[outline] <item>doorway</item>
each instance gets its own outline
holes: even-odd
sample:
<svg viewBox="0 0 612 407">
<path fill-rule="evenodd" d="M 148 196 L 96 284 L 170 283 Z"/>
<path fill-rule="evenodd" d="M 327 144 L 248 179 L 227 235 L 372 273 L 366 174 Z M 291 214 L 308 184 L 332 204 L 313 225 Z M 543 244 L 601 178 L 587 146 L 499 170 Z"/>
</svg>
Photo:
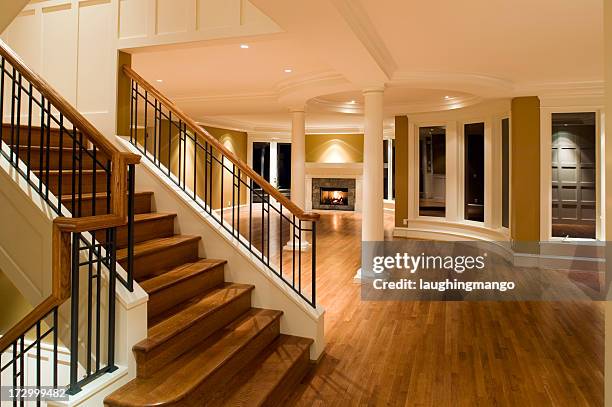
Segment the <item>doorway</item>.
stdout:
<svg viewBox="0 0 612 407">
<path fill-rule="evenodd" d="M 552 227 L 552 237 L 596 239 L 596 115 L 593 111 L 584 113 L 552 113 L 552 120 Z"/>
<path fill-rule="evenodd" d="M 253 169 L 281 193 L 290 199 L 291 177 L 291 143 L 267 142 L 253 142 L 252 156 Z M 264 198 L 268 199 L 260 185 L 254 184 L 252 194 L 252 202 L 257 203 L 262 202 Z"/>
<path fill-rule="evenodd" d="M 268 182 L 270 182 L 270 142 L 253 142 L 253 169 Z M 264 198 L 268 198 L 264 195 L 264 191 L 260 185 L 255 183 L 253 184 L 251 201 L 255 203 L 263 202 Z"/>
<path fill-rule="evenodd" d="M 288 198 L 291 198 L 290 194 L 291 182 L 291 143 L 277 143 L 277 171 L 278 177 L 276 186 L 279 191 Z"/>
</svg>

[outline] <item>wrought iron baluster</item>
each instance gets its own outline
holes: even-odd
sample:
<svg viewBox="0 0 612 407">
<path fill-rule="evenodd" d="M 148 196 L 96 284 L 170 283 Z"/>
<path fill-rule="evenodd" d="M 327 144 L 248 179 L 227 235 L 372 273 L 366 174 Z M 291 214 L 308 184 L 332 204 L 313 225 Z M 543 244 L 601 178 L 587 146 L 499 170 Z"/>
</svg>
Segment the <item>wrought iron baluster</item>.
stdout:
<svg viewBox="0 0 612 407">
<path fill-rule="evenodd" d="M 79 267 L 81 233 L 74 233 L 72 236 L 72 247 L 71 288 L 71 338 L 70 342 L 71 346 L 70 361 L 70 371 L 69 394 L 75 394 L 80 391 L 80 387 L 78 383 L 78 356 L 79 352 L 78 347 L 79 305 Z"/>
</svg>

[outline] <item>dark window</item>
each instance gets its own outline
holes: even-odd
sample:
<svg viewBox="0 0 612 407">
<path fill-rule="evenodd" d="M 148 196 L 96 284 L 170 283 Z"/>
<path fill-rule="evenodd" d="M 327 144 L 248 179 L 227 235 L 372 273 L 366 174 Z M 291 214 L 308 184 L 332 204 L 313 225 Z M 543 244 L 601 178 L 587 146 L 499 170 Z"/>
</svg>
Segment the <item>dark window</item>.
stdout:
<svg viewBox="0 0 612 407">
<path fill-rule="evenodd" d="M 473 123 L 464 125 L 464 131 L 465 171 L 464 218 L 468 220 L 483 222 L 484 220 L 484 152 L 484 123 Z"/>
<path fill-rule="evenodd" d="M 445 217 L 446 167 L 446 136 L 445 127 L 436 126 L 434 127 L 423 127 L 419 129 L 419 216 L 426 216 Z"/>
<path fill-rule="evenodd" d="M 278 143 L 277 146 L 278 174 L 278 189 L 285 194 L 289 193 L 291 186 L 291 143 Z"/>
<path fill-rule="evenodd" d="M 510 146 L 509 119 L 506 118 L 501 121 L 502 127 L 502 203 L 502 226 L 508 228 L 509 226 L 509 185 L 510 163 Z"/>
</svg>

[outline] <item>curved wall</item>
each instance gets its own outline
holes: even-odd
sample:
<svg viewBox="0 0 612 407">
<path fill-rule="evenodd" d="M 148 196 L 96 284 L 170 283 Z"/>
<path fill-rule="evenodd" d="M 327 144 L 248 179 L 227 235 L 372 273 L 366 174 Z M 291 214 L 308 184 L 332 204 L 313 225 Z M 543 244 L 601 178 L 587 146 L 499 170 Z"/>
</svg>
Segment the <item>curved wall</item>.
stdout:
<svg viewBox="0 0 612 407">
<path fill-rule="evenodd" d="M 435 112 L 396 117 L 396 162 L 401 164 L 396 171 L 396 218 L 394 235 L 406 237 L 447 240 L 509 240 L 510 230 L 502 225 L 502 120 L 511 117 L 511 99 L 500 99 L 490 101 L 466 108 L 439 112 Z M 443 125 L 446 129 L 446 154 L 445 211 L 442 217 L 419 215 L 419 203 L 420 161 L 419 128 Z M 464 169 L 465 157 L 464 124 L 484 122 L 484 222 L 468 221 L 464 213 L 465 179 Z M 532 181 L 537 185 L 539 181 L 537 175 Z M 538 128 L 539 120 L 533 125 Z"/>
</svg>

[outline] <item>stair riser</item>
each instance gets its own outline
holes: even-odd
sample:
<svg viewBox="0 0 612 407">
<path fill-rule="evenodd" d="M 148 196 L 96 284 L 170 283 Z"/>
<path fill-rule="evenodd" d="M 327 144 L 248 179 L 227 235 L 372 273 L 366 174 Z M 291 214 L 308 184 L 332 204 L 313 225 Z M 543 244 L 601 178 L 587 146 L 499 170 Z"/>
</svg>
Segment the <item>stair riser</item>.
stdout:
<svg viewBox="0 0 612 407">
<path fill-rule="evenodd" d="M 164 217 L 164 218 L 134 223 L 134 241 L 137 243 L 152 239 L 172 236 L 174 233 L 174 221 L 175 217 Z M 117 229 L 117 243 L 119 248 L 127 247 L 128 230 L 127 225 Z"/>
<path fill-rule="evenodd" d="M 310 368 L 310 358 L 308 349 L 306 349 L 297 361 L 288 371 L 283 378 L 270 394 L 266 397 L 265 401 L 260 405 L 264 407 L 276 407 L 284 404 L 284 400 L 294 391 L 296 387 L 304 377 Z"/>
<path fill-rule="evenodd" d="M 41 151 L 37 149 L 31 150 L 28 158 L 28 152 L 24 149 L 19 149 L 19 158 L 23 161 L 27 163 L 31 170 L 36 170 L 47 167 L 51 170 L 59 170 L 61 161 L 61 168 L 64 170 L 72 169 L 73 165 L 78 168 L 78 161 L 74 160 L 72 149 L 64 149 L 61 154 L 59 150 L 49 150 L 48 153 L 49 157 L 47 159 L 47 150 L 42 151 L 42 166 L 40 161 L 41 157 Z M 88 170 L 93 169 L 94 159 L 83 151 L 82 162 L 83 162 L 82 169 Z M 96 168 L 101 171 L 106 162 L 107 158 L 101 154 L 97 154 L 96 159 Z"/>
<path fill-rule="evenodd" d="M 180 401 L 172 406 L 202 406 L 202 401 L 217 388 L 227 381 L 238 371 L 255 357 L 260 352 L 277 338 L 280 333 L 280 318 L 277 318 L 254 338 L 245 346 L 222 365 L 201 384 L 196 391 L 190 393 L 186 399 Z"/>
<path fill-rule="evenodd" d="M 42 137 L 44 147 L 47 145 L 47 139 L 49 139 L 49 146 L 59 146 L 60 134 L 59 130 L 55 129 L 50 129 L 50 137 L 48 137 L 45 129 L 45 133 Z M 2 140 L 9 145 L 15 145 L 17 142 L 17 131 L 13 132 L 13 138 L 11 143 L 11 130 L 10 125 L 4 124 L 2 127 Z M 30 135 L 30 144 L 36 146 L 36 145 L 40 146 L 41 142 L 40 128 L 32 128 Z M 19 140 L 19 144 L 24 145 L 28 143 L 28 129 L 24 127 L 20 129 Z M 65 147 L 71 147 L 73 144 L 73 139 L 64 131 L 62 143 Z"/>
<path fill-rule="evenodd" d="M 148 194 L 136 194 L 134 203 L 135 213 L 138 214 L 151 212 L 151 196 Z M 93 208 L 93 198 L 88 199 L 83 199 L 81 202 L 81 216 L 91 216 Z M 106 196 L 98 196 L 96 199 L 96 215 L 107 214 L 106 206 L 107 204 L 107 200 Z M 71 211 L 72 205 L 71 200 L 63 200 L 63 204 Z"/>
<path fill-rule="evenodd" d="M 224 265 L 220 265 L 210 270 L 199 274 L 182 282 L 176 284 L 158 292 L 149 295 L 148 308 L 148 317 L 150 319 L 180 303 L 220 285 L 224 282 Z"/>
<path fill-rule="evenodd" d="M 186 330 L 175 336 L 146 353 L 141 351 L 134 350 L 137 363 L 137 375 L 141 378 L 148 378 L 158 370 L 187 351 L 188 351 L 244 313 L 250 308 L 251 300 L 251 291 L 249 290 L 213 312 L 190 327 Z"/>
<path fill-rule="evenodd" d="M 137 281 L 143 278 L 158 274 L 161 271 L 166 270 L 184 263 L 197 261 L 198 255 L 198 241 L 194 240 L 160 250 L 135 257 L 134 262 L 134 277 Z M 120 264 L 125 268 L 127 264 L 127 259 L 121 260 Z"/>
<path fill-rule="evenodd" d="M 81 193 L 91 193 L 94 189 L 93 181 L 94 177 L 92 173 L 83 173 L 80 178 L 78 172 L 75 175 L 75 192 L 79 193 L 79 177 L 81 181 Z M 46 175 L 43 171 L 41 175 L 43 183 L 47 185 L 54 194 L 59 194 L 59 174 L 50 174 L 48 182 L 47 183 Z M 62 187 L 61 194 L 64 195 L 68 195 L 72 193 L 72 178 L 73 180 L 72 172 L 68 172 L 63 174 L 61 178 Z M 106 173 L 99 171 L 96 176 L 96 183 L 95 188 L 96 192 L 105 192 L 107 189 L 107 180 Z"/>
</svg>

